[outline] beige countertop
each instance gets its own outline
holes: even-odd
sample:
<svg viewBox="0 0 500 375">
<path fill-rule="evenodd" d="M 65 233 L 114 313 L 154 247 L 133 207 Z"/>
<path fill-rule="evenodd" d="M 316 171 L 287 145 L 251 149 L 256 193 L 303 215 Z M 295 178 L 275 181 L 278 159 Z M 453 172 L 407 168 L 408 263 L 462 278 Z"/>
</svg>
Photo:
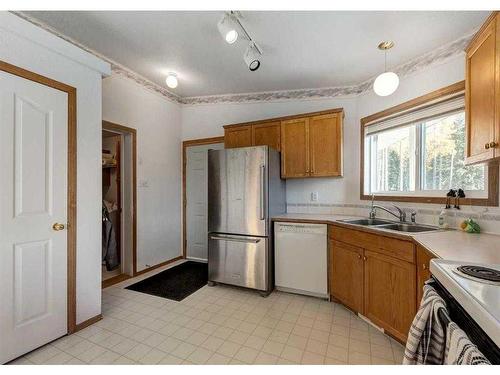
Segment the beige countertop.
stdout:
<svg viewBox="0 0 500 375">
<path fill-rule="evenodd" d="M 273 217 L 273 221 L 288 221 L 333 224 L 339 224 L 353 228 L 383 235 L 387 235 L 399 238 L 404 237 L 424 247 L 438 257 L 447 260 L 454 260 L 458 261 L 491 264 L 500 264 L 500 236 L 489 234 L 471 234 L 455 230 L 441 230 L 436 232 L 414 233 L 409 234 L 405 233 L 397 233 L 354 225 L 345 223 L 339 223 L 339 220 L 358 218 L 360 216 L 309 214 L 302 214 L 288 213 Z"/>
</svg>

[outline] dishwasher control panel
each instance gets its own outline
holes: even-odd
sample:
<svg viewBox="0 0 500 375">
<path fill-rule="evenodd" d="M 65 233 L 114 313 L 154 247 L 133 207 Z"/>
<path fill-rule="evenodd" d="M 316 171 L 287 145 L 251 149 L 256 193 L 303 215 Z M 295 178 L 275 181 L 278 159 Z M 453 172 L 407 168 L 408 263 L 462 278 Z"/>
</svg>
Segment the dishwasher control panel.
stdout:
<svg viewBox="0 0 500 375">
<path fill-rule="evenodd" d="M 299 224 L 285 223 L 287 224 L 279 223 L 275 223 L 276 229 L 279 232 L 311 234 L 326 234 L 327 230 L 327 226 L 324 224 Z"/>
</svg>

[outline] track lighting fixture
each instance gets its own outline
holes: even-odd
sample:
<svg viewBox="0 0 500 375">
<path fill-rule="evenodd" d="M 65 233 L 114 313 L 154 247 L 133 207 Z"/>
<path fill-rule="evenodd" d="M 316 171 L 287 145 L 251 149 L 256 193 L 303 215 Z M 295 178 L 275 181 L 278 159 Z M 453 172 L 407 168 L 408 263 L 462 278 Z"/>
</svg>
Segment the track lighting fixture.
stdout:
<svg viewBox="0 0 500 375">
<path fill-rule="evenodd" d="M 235 43 L 238 38 L 239 34 L 238 32 L 239 26 L 237 22 L 236 16 L 232 13 L 226 13 L 223 17 L 219 22 L 217 26 L 220 33 L 224 39 L 229 45 Z"/>
<path fill-rule="evenodd" d="M 251 41 L 248 46 L 245 52 L 244 56 L 244 60 L 248 67 L 250 71 L 256 71 L 260 66 L 260 58 L 261 54 L 255 43 Z"/>
<path fill-rule="evenodd" d="M 176 73 L 170 72 L 169 72 L 166 78 L 166 83 L 168 87 L 173 89 L 177 87 L 178 85 L 178 81 Z"/>
<path fill-rule="evenodd" d="M 224 13 L 225 14 L 218 24 L 218 29 L 224 39 L 228 44 L 234 44 L 241 34 L 242 39 L 249 41 L 249 43 L 243 57 L 246 64 L 250 71 L 255 71 L 261 66 L 261 61 L 262 51 L 252 38 L 241 22 L 241 14 L 236 11 L 232 11 Z"/>
</svg>

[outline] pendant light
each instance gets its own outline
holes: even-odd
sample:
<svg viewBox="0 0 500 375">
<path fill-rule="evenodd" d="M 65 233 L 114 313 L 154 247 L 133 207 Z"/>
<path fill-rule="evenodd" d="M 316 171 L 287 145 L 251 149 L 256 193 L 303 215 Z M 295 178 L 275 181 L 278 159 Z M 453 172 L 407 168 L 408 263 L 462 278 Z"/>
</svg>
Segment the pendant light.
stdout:
<svg viewBox="0 0 500 375">
<path fill-rule="evenodd" d="M 384 66 L 384 73 L 378 75 L 374 82 L 373 87 L 375 93 L 380 96 L 388 96 L 395 92 L 399 85 L 399 78 L 396 73 L 387 71 L 387 51 L 394 46 L 394 42 L 390 41 L 384 41 L 378 45 L 378 48 L 384 52 L 385 63 Z"/>
</svg>

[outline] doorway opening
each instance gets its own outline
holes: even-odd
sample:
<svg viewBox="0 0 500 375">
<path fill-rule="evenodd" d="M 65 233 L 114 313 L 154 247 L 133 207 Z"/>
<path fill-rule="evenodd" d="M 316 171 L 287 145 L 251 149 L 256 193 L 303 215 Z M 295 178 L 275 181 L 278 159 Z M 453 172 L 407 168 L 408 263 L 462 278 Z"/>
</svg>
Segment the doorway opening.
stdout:
<svg viewBox="0 0 500 375">
<path fill-rule="evenodd" d="M 103 121 L 102 132 L 102 287 L 105 288 L 132 277 L 136 274 L 136 130 L 120 125 Z"/>
</svg>

